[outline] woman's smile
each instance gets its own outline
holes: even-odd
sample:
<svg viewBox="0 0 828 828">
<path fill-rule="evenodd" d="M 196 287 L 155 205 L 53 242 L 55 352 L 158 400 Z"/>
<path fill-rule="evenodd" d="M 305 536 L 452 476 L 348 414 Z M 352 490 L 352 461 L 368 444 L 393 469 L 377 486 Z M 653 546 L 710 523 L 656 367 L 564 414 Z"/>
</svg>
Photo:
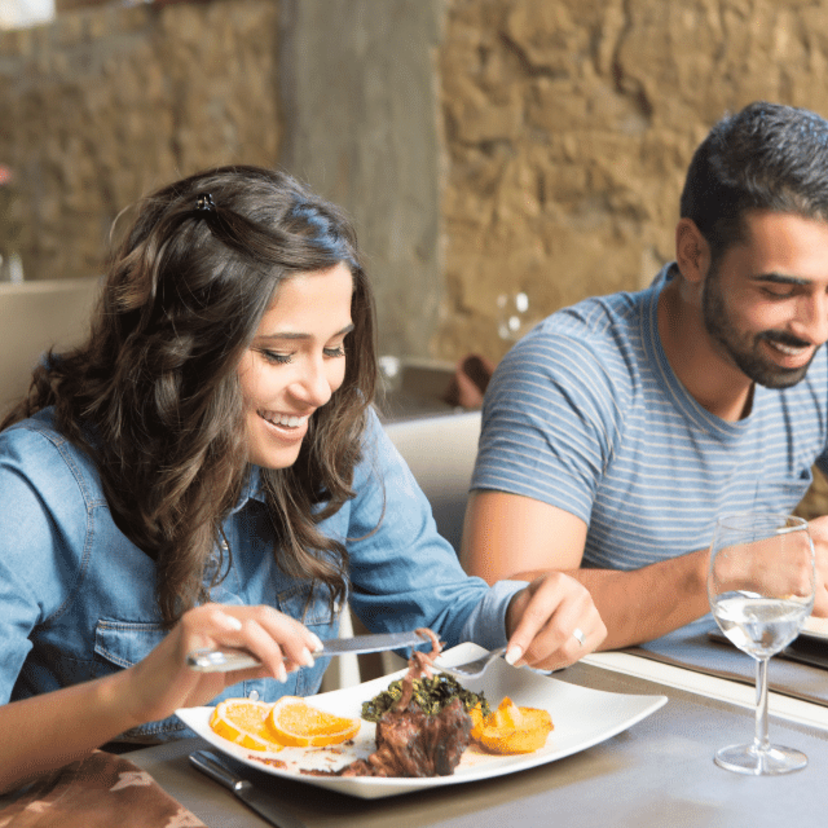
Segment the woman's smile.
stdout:
<svg viewBox="0 0 828 828">
<path fill-rule="evenodd" d="M 309 418 L 310 414 L 299 416 L 263 411 L 259 411 L 259 415 L 271 424 L 278 427 L 294 430 L 301 426 L 306 426 Z"/>
</svg>

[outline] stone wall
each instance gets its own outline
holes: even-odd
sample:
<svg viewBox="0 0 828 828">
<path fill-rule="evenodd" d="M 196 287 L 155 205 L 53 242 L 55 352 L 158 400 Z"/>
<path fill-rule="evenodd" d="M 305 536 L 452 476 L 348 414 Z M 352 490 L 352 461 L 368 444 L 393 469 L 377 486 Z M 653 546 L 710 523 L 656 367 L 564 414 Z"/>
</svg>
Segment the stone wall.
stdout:
<svg viewBox="0 0 828 828">
<path fill-rule="evenodd" d="M 524 290 L 537 317 L 587 296 L 644 286 L 672 253 L 678 198 L 691 152 L 722 113 L 760 98 L 809 107 L 827 116 L 828 1 L 813 0 L 446 0 L 445 34 L 440 53 L 441 92 L 448 163 L 442 210 L 446 243 L 445 292 L 441 326 L 433 342 L 434 353 L 452 359 L 473 349 L 497 360 L 511 343 L 497 336 L 497 295 Z"/>
<path fill-rule="evenodd" d="M 805 106 L 828 115 L 828 0 L 206 0 L 126 7 L 118 0 L 81 8 L 94 0 L 61 0 L 54 24 L 0 34 L 0 161 L 13 169 L 16 189 L 0 184 L 0 251 L 14 234 L 28 278 L 82 277 L 99 269 L 111 221 L 118 211 L 151 188 L 205 166 L 226 162 L 282 163 L 354 214 L 378 289 L 382 349 L 403 355 L 453 360 L 473 351 L 497 360 L 512 342 L 498 336 L 498 295 L 526 292 L 531 320 L 592 294 L 641 287 L 670 256 L 683 172 L 697 143 L 720 115 L 760 97 Z"/>
<path fill-rule="evenodd" d="M 286 130 L 279 161 L 349 212 L 356 225 L 376 293 L 380 347 L 385 354 L 427 356 L 443 292 L 440 235 L 440 149 L 435 58 L 440 36 L 441 0 L 281 0 L 281 99 Z"/>
<path fill-rule="evenodd" d="M 16 176 L 12 186 L 0 185 L 0 250 L 21 250 L 27 280 L 85 275 L 99 269 L 110 224 L 116 213 L 149 189 L 200 168 L 235 161 L 283 166 L 347 209 L 355 220 L 377 291 L 381 350 L 395 354 L 427 356 L 441 298 L 438 107 L 435 62 L 443 0 L 157 0 L 150 6 L 134 0 L 131 9 L 121 0 L 56 0 L 57 18 L 52 24 L 0 35 L 0 122 L 11 127 L 0 131 L 0 164 L 10 164 Z"/>
<path fill-rule="evenodd" d="M 26 279 L 85 277 L 100 271 L 111 223 L 120 210 L 151 189 L 210 165 L 243 161 L 271 165 L 277 161 L 280 136 L 278 109 L 278 5 L 268 0 L 216 0 L 210 3 L 124 7 L 119 3 L 62 13 L 52 24 L 0 33 L 0 161 L 12 168 L 14 195 L 0 222 L 0 251 L 11 234 L 23 260 Z"/>
</svg>

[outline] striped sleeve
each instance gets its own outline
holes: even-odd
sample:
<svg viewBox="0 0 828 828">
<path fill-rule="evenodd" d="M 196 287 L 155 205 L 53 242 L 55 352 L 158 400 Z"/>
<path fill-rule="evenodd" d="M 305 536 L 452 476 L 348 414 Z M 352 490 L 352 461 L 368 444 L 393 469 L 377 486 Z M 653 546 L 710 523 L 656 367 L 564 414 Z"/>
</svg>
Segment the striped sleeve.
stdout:
<svg viewBox="0 0 828 828">
<path fill-rule="evenodd" d="M 498 366 L 487 393 L 483 414 L 483 429 L 471 488 L 495 490 L 527 496 L 566 510 L 588 523 L 596 490 L 613 453 L 625 405 L 619 399 L 615 378 L 584 340 L 573 336 L 540 330 L 518 343 Z"/>
</svg>

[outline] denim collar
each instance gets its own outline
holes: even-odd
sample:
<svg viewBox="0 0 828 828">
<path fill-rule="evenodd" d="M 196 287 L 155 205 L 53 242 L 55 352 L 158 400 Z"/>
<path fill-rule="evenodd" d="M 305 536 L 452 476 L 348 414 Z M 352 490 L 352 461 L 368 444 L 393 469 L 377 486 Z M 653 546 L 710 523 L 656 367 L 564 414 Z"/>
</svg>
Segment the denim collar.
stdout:
<svg viewBox="0 0 828 828">
<path fill-rule="evenodd" d="M 231 510 L 230 514 L 235 514 L 246 506 L 249 500 L 255 500 L 262 503 L 266 503 L 266 499 L 262 484 L 261 474 L 261 470 L 259 466 L 250 465 L 246 474 L 246 478 L 236 505 Z"/>
</svg>

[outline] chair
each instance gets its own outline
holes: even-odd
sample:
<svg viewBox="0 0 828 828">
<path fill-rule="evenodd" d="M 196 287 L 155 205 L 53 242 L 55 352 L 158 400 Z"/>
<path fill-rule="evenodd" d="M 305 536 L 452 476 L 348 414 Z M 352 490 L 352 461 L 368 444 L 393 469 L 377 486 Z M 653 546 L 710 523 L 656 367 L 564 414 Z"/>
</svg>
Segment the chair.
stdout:
<svg viewBox="0 0 828 828">
<path fill-rule="evenodd" d="M 430 502 L 438 531 L 448 540 L 459 555 L 470 481 L 476 457 L 481 425 L 481 415 L 478 410 L 444 415 L 425 416 L 412 419 L 387 422 L 384 427 L 388 435 L 409 466 L 416 480 Z M 382 654 L 382 673 L 389 673 L 404 667 L 405 661 L 395 654 L 388 652 Z"/>
<path fill-rule="evenodd" d="M 408 464 L 417 481 L 431 504 L 438 530 L 459 554 L 468 491 L 476 456 L 481 426 L 481 415 L 479 411 L 464 412 L 387 422 L 384 426 L 386 432 Z"/>
<path fill-rule="evenodd" d="M 18 283 L 0 283 L 0 377 L 0 412 L 4 411 L 27 391 L 32 370 L 49 347 L 63 348 L 77 343 L 85 332 L 99 283 L 97 278 L 90 279 L 37 281 Z"/>
</svg>

